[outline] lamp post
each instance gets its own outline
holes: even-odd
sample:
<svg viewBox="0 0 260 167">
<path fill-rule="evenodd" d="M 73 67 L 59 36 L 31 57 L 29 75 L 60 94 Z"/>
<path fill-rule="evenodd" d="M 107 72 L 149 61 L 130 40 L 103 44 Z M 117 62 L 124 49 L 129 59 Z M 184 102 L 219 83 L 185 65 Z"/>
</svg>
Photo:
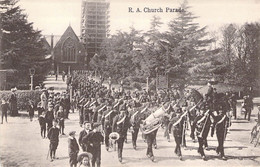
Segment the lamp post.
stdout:
<svg viewBox="0 0 260 167">
<path fill-rule="evenodd" d="M 121 92 L 123 92 L 123 81 L 122 79 L 120 83 L 121 87 Z"/>
<path fill-rule="evenodd" d="M 99 79 L 100 77 L 100 85 L 102 85 L 102 76 L 100 75 Z"/>
<path fill-rule="evenodd" d="M 31 89 L 29 90 L 33 90 L 33 77 L 35 73 L 35 69 L 34 68 L 30 68 L 29 71 L 31 79 L 31 81 L 30 85 Z"/>
<path fill-rule="evenodd" d="M 149 90 L 149 77 L 146 78 L 146 85 L 147 83 L 146 87 L 148 93 Z"/>
<path fill-rule="evenodd" d="M 111 90 L 111 77 L 108 78 L 109 90 Z"/>
</svg>

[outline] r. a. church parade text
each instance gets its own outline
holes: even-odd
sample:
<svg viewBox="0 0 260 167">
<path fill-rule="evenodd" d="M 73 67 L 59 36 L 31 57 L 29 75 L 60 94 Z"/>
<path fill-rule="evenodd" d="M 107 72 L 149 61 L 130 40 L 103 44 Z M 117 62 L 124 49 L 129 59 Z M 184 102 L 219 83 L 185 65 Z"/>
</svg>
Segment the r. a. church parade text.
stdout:
<svg viewBox="0 0 260 167">
<path fill-rule="evenodd" d="M 184 9 L 180 8 L 176 8 L 166 7 L 164 8 L 160 7 L 156 8 L 146 7 L 142 8 L 136 7 L 138 8 L 128 7 L 128 12 L 131 13 L 164 13 L 162 12 L 168 13 L 183 12 L 184 12 Z"/>
</svg>

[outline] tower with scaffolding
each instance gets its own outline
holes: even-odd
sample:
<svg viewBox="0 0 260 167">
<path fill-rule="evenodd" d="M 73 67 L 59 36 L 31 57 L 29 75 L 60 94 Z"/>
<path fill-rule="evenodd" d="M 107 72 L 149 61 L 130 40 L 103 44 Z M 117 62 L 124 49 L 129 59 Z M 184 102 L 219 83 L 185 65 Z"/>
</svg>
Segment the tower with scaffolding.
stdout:
<svg viewBox="0 0 260 167">
<path fill-rule="evenodd" d="M 101 44 L 105 38 L 109 36 L 109 8 L 110 4 L 111 3 L 106 0 L 82 0 L 81 17 L 81 28 L 80 26 L 81 31 L 80 38 L 84 44 L 86 49 L 87 49 L 88 55 L 88 59 L 88 63 L 92 57 L 96 54 L 98 53 L 101 48 Z"/>
</svg>

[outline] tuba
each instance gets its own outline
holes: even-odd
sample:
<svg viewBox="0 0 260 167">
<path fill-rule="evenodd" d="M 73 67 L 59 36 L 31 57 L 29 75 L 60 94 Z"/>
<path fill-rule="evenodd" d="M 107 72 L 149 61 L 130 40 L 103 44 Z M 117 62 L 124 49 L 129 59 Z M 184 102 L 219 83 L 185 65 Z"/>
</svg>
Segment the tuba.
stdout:
<svg viewBox="0 0 260 167">
<path fill-rule="evenodd" d="M 163 106 L 162 106 L 149 116 L 145 119 L 144 124 L 140 126 L 141 131 L 145 134 L 148 134 L 154 131 L 155 130 L 156 130 L 160 127 L 162 122 L 161 123 L 161 118 L 165 113 L 166 111 Z"/>
</svg>

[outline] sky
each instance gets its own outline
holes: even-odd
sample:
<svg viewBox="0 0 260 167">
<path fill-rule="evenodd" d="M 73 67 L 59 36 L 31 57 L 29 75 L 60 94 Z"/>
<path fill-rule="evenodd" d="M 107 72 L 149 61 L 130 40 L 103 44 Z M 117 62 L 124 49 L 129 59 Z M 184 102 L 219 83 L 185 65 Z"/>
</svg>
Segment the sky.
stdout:
<svg viewBox="0 0 260 167">
<path fill-rule="evenodd" d="M 174 8 L 179 8 L 180 4 L 183 0 L 109 0 L 110 4 L 110 34 L 114 34 L 117 30 L 128 31 L 130 26 L 133 26 L 137 29 L 147 31 L 150 27 L 150 20 L 153 15 L 159 15 L 164 23 L 161 29 L 161 32 L 167 30 L 167 23 L 178 15 L 176 12 L 166 12 L 165 7 Z M 34 23 L 34 28 L 41 30 L 43 35 L 48 35 L 52 34 L 57 35 L 62 35 L 68 26 L 71 25 L 77 35 L 80 35 L 81 2 L 83 0 L 20 0 L 18 4 L 28 16 L 28 20 Z M 190 11 L 199 18 L 195 19 L 194 22 L 198 22 L 202 26 L 207 26 L 209 31 L 216 31 L 225 24 L 233 23 L 241 25 L 246 22 L 260 22 L 260 0 L 189 0 Z M 138 13 L 134 12 L 134 13 L 129 12 L 129 6 L 134 9 L 138 8 L 141 10 L 146 7 L 151 8 L 162 8 L 164 11 L 160 13 L 148 13 L 142 12 Z"/>
</svg>

